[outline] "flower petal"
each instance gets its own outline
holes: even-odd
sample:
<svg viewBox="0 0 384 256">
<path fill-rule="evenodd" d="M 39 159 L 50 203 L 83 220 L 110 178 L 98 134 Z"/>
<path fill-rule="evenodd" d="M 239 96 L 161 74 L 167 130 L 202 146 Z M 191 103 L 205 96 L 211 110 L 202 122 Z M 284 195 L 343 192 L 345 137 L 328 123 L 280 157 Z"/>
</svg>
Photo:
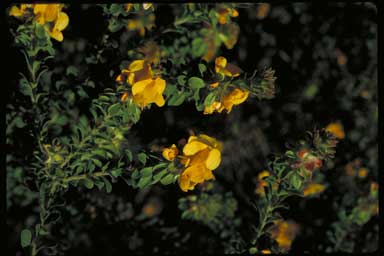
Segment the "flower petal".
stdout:
<svg viewBox="0 0 384 256">
<path fill-rule="evenodd" d="M 215 169 L 220 165 L 221 159 L 221 155 L 220 151 L 216 149 L 211 149 L 213 150 L 210 150 L 207 158 L 205 163 L 206 167 L 210 170 L 214 170 Z"/>
<path fill-rule="evenodd" d="M 206 149 L 208 146 L 205 144 L 199 141 L 193 141 L 188 143 L 184 146 L 183 151 L 184 155 L 193 155 L 202 150 Z"/>
</svg>

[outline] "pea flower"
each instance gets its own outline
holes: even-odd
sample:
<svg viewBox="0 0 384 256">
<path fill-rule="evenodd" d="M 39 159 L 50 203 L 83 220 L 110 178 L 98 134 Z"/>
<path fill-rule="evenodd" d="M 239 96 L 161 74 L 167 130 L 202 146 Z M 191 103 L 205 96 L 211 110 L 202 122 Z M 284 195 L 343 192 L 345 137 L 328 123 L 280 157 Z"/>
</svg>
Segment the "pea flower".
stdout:
<svg viewBox="0 0 384 256">
<path fill-rule="evenodd" d="M 276 240 L 277 244 L 278 243 L 279 247 L 285 250 L 289 250 L 293 241 L 295 238 L 299 230 L 299 226 L 293 221 L 287 221 L 279 220 L 274 222 L 274 225 L 270 231 L 272 239 Z"/>
<path fill-rule="evenodd" d="M 167 160 L 169 161 L 173 161 L 175 159 L 179 152 L 175 144 L 171 144 L 173 145 L 169 148 L 164 148 L 162 152 L 162 156 Z"/>
<path fill-rule="evenodd" d="M 239 76 L 242 71 L 240 68 L 233 64 L 227 62 L 227 59 L 221 56 L 220 56 L 215 59 L 215 69 L 216 73 L 222 74 L 222 75 L 230 77 L 235 77 Z"/>
<path fill-rule="evenodd" d="M 216 111 L 217 112 L 221 113 L 224 108 L 223 104 L 221 102 L 215 101 L 209 106 L 206 106 L 203 113 L 206 114 L 211 114 Z"/>
<path fill-rule="evenodd" d="M 158 78 L 154 79 L 150 78 L 145 80 L 140 81 L 133 84 L 132 89 L 133 100 L 135 104 L 139 106 L 143 109 L 143 108 L 151 103 L 155 103 L 156 105 L 160 107 L 164 105 L 165 101 L 162 95 L 163 91 L 165 90 L 166 84 L 165 80 Z"/>
<path fill-rule="evenodd" d="M 198 136 L 190 136 L 187 143 L 183 149 L 183 153 L 182 162 L 186 168 L 180 176 L 179 181 L 179 185 L 182 191 L 186 192 L 189 190 L 193 190 L 196 185 L 205 181 L 208 180 L 214 179 L 214 176 L 212 172 L 214 170 L 220 165 L 221 160 L 221 156 L 222 144 L 215 139 L 206 135 L 202 134 Z"/>
<path fill-rule="evenodd" d="M 41 25 L 44 25 L 44 27 L 49 33 L 50 37 L 58 41 L 63 41 L 63 36 L 62 31 L 68 26 L 69 22 L 69 18 L 66 13 L 61 11 L 64 6 L 63 4 L 22 4 L 19 8 L 15 6 L 12 7 L 9 14 L 12 16 L 20 18 L 25 16 L 29 14 L 28 9 L 33 9 L 33 14 L 31 10 L 30 14 L 33 15 L 36 22 Z"/>
<path fill-rule="evenodd" d="M 218 22 L 223 25 L 228 23 L 230 21 L 230 17 L 238 17 L 239 14 L 237 10 L 233 8 L 222 8 L 218 10 Z"/>
<path fill-rule="evenodd" d="M 309 196 L 322 193 L 326 188 L 326 186 L 322 184 L 316 183 L 309 183 L 305 189 L 304 187 L 304 196 Z"/>
<path fill-rule="evenodd" d="M 144 60 L 135 60 L 129 65 L 127 69 L 123 69 L 121 74 L 115 79 L 119 83 L 123 83 L 125 80 L 128 84 L 132 85 L 139 81 L 146 80 L 152 78 L 153 74 L 150 64 Z"/>
<path fill-rule="evenodd" d="M 345 135 L 343 127 L 341 123 L 339 122 L 334 122 L 336 123 L 331 123 L 324 129 L 327 131 L 333 134 L 336 138 L 340 139 L 344 139 L 345 137 Z"/>
<path fill-rule="evenodd" d="M 230 113 L 234 105 L 238 105 L 242 103 L 248 98 L 250 92 L 236 88 L 230 93 L 222 98 L 222 100 L 224 107 L 227 111 L 227 113 Z"/>
<path fill-rule="evenodd" d="M 21 3 L 20 8 L 16 6 L 12 6 L 9 13 L 10 16 L 18 17 L 22 17 L 22 16 L 26 15 L 27 9 L 32 7 L 32 5 L 30 4 L 22 4 Z"/>
<path fill-rule="evenodd" d="M 216 111 L 216 112 L 220 113 L 225 109 L 229 114 L 232 110 L 233 106 L 238 105 L 242 103 L 248 98 L 250 92 L 236 88 L 227 95 L 226 95 L 222 97 L 220 102 L 218 101 L 214 101 L 210 106 L 206 106 L 203 113 L 206 114 L 211 114 Z"/>
</svg>

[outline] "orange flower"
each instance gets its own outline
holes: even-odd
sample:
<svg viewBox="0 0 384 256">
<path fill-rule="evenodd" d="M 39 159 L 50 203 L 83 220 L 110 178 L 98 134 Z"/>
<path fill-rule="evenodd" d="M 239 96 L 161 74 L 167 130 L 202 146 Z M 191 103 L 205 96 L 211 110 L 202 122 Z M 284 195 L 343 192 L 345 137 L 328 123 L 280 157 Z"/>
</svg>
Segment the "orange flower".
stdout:
<svg viewBox="0 0 384 256">
<path fill-rule="evenodd" d="M 297 224 L 293 221 L 288 220 L 288 221 L 279 220 L 274 222 L 275 225 L 274 225 L 270 231 L 272 239 L 276 240 L 277 244 L 278 243 L 279 247 L 285 250 L 289 250 L 293 241 L 295 238 L 299 230 L 299 225 Z"/>
<path fill-rule="evenodd" d="M 221 56 L 220 56 L 215 59 L 215 69 L 216 73 L 222 74 L 222 75 L 230 77 L 235 77 L 239 76 L 242 71 L 240 68 L 235 65 L 232 64 L 227 62 L 227 59 Z"/>
<path fill-rule="evenodd" d="M 339 122 L 334 122 L 336 123 L 331 123 L 324 129 L 327 131 L 333 134 L 336 138 L 340 139 L 344 139 L 345 137 L 344 128 L 343 130 L 343 125 Z"/>
<path fill-rule="evenodd" d="M 169 161 L 173 161 L 176 157 L 178 154 L 179 153 L 177 148 L 175 144 L 171 144 L 173 145 L 169 148 L 164 148 L 162 152 L 162 156 L 167 160 Z"/>
<path fill-rule="evenodd" d="M 165 90 L 166 84 L 165 80 L 158 78 L 154 79 L 150 78 L 151 79 L 142 80 L 133 84 L 132 89 L 132 93 L 135 104 L 143 108 L 151 103 L 155 103 L 155 104 L 160 107 L 166 103 L 162 94 Z"/>
<path fill-rule="evenodd" d="M 186 169 L 182 173 L 179 178 L 179 185 L 181 190 L 185 192 L 189 190 L 193 190 L 196 185 L 205 181 L 214 179 L 215 178 L 212 172 L 214 170 L 220 165 L 221 159 L 221 153 L 222 145 L 220 142 L 213 138 L 203 134 L 197 136 L 189 136 L 188 143 L 184 146 L 183 151 L 184 156 L 182 157 L 181 163 L 185 165 Z"/>
<path fill-rule="evenodd" d="M 121 101 L 123 102 L 127 101 L 129 94 L 126 92 L 125 91 L 121 97 Z"/>
</svg>

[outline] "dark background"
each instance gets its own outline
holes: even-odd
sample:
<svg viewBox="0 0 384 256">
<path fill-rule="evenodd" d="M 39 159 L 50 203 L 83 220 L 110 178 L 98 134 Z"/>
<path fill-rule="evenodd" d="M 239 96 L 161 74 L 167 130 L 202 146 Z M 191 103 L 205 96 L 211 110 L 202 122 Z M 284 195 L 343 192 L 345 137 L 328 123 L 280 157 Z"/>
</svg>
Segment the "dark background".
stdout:
<svg viewBox="0 0 384 256">
<path fill-rule="evenodd" d="M 255 198 L 255 176 L 266 167 L 272 155 L 284 152 L 286 143 L 300 140 L 306 131 L 324 127 L 332 121 L 341 121 L 347 137 L 338 144 L 336 158 L 324 173 L 328 188 L 320 197 L 311 199 L 294 198 L 289 200 L 290 210 L 282 213 L 285 218 L 292 219 L 301 225 L 301 231 L 292 245 L 292 252 L 313 251 L 323 251 L 327 244 L 326 232 L 337 219 L 338 210 L 342 208 L 351 209 L 369 185 L 369 181 L 377 179 L 377 105 L 377 11 L 375 5 L 369 3 L 351 4 L 337 3 L 312 4 L 296 3 L 292 4 L 271 4 L 269 14 L 263 19 L 256 19 L 257 5 L 239 9 L 240 16 L 235 20 L 240 26 L 240 35 L 237 45 L 231 50 L 221 49 L 221 54 L 248 72 L 266 67 L 275 69 L 277 93 L 275 99 L 259 101 L 250 99 L 240 106 L 235 107 L 231 114 L 212 115 L 206 116 L 196 110 L 193 103 L 186 103 L 178 107 L 153 107 L 143 113 L 140 121 L 133 129 L 131 135 L 144 145 L 168 145 L 188 136 L 189 130 L 208 134 L 222 141 L 225 146 L 222 165 L 215 176 L 224 191 L 232 191 L 238 202 L 238 214 L 244 223 L 240 231 L 245 238 L 250 235 L 250 223 L 257 223 L 257 215 L 250 205 L 250 201 Z M 69 204 L 63 216 L 63 225 L 57 225 L 56 235 L 64 242 L 61 246 L 71 245 L 65 255 L 118 255 L 131 252 L 140 253 L 164 252 L 169 254 L 196 253 L 215 253 L 223 251 L 220 240 L 210 229 L 201 224 L 181 219 L 176 200 L 186 195 L 176 185 L 166 186 L 158 185 L 143 191 L 134 190 L 123 182 L 114 183 L 112 195 L 95 189 L 86 193 L 72 191 L 66 194 L 65 198 Z M 87 45 L 100 44 L 101 36 L 107 25 L 100 8 L 96 6 L 83 9 L 78 5 L 71 5 L 66 10 L 70 17 L 70 26 L 64 31 L 65 41 L 85 40 Z M 21 198 L 15 197 L 7 211 L 7 223 L 9 231 L 8 245 L 13 252 L 20 256 L 19 232 L 34 210 L 34 204 L 20 205 Z M 355 242 L 354 252 L 374 251 L 377 246 L 377 229 L 378 219 L 375 217 L 360 230 L 350 236 Z M 87 66 L 90 74 L 97 83 L 97 87 L 87 90 L 91 97 L 96 95 L 111 84 L 110 69 L 119 72 L 118 62 Z M 357 158 L 370 172 L 365 180 L 345 179 L 344 166 Z M 162 210 L 160 214 L 150 219 L 139 220 L 135 219 L 149 198 L 155 198 L 161 202 Z M 172 9 L 165 5 L 156 7 L 156 25 L 161 26 L 172 22 Z M 63 63 L 77 63 L 76 54 L 66 54 L 66 44 L 54 43 L 63 53 L 57 60 Z M 12 70 L 15 79 L 25 66 L 22 55 L 13 49 L 18 64 Z M 18 154 L 31 154 L 27 136 L 20 138 L 22 145 L 11 145 L 19 150 Z M 347 60 L 344 66 L 338 63 L 338 51 L 342 52 Z M 80 112 L 85 111 L 89 103 L 85 100 L 78 105 Z M 309 86 L 317 88 L 315 95 L 308 96 Z M 17 96 L 11 98 L 11 103 L 17 103 Z M 366 97 L 361 96 L 361 91 L 366 91 Z"/>
</svg>

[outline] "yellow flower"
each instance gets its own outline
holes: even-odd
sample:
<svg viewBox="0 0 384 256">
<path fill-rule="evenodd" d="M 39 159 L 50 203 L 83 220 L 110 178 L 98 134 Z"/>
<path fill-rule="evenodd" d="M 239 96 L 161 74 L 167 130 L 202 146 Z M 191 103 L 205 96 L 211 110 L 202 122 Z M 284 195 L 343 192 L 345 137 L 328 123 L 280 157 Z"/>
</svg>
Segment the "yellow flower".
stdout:
<svg viewBox="0 0 384 256">
<path fill-rule="evenodd" d="M 215 69 L 216 73 L 219 73 L 225 76 L 231 77 L 235 77 L 239 76 L 242 71 L 240 68 L 232 64 L 227 62 L 227 59 L 221 56 L 220 56 L 215 59 Z"/>
<path fill-rule="evenodd" d="M 179 185 L 181 190 L 185 192 L 189 190 L 193 190 L 196 185 L 205 181 L 208 180 L 214 179 L 214 176 L 212 172 L 214 170 L 220 165 L 221 159 L 221 155 L 222 145 L 220 142 L 213 138 L 203 134 L 197 136 L 190 136 L 186 145 L 184 146 L 183 151 L 182 163 L 184 164 L 186 168 L 180 176 L 179 181 Z"/>
<path fill-rule="evenodd" d="M 162 156 L 167 160 L 169 161 L 173 161 L 175 159 L 178 154 L 179 153 L 177 148 L 175 144 L 174 144 L 169 148 L 164 148 L 162 152 Z"/>
<path fill-rule="evenodd" d="M 263 3 L 259 5 L 258 6 L 256 14 L 257 19 L 261 19 L 260 20 L 265 18 L 268 14 L 270 9 L 270 4 L 264 3 Z"/>
<path fill-rule="evenodd" d="M 341 123 L 337 122 L 335 123 L 331 123 L 324 129 L 327 131 L 333 134 L 336 138 L 340 139 L 344 139 L 345 137 L 345 135 L 343 127 Z"/>
<path fill-rule="evenodd" d="M 63 39 L 63 35 L 61 31 L 67 27 L 69 23 L 69 18 L 66 13 L 61 11 L 64 6 L 63 4 L 22 4 L 20 9 L 15 6 L 11 7 L 10 14 L 11 16 L 20 17 L 24 16 L 27 12 L 27 9 L 33 9 L 34 20 L 41 25 L 43 25 L 48 32 L 51 37 L 56 40 L 61 42 Z"/>
<path fill-rule="evenodd" d="M 213 82 L 215 83 L 211 83 L 210 86 L 212 88 L 217 88 L 219 86 L 219 82 Z"/>
<path fill-rule="evenodd" d="M 127 77 L 127 78 L 126 82 L 131 85 L 132 85 L 140 81 L 145 80 L 152 78 L 153 74 L 151 67 L 147 61 L 143 60 L 134 60 L 128 67 L 128 69 L 124 69 L 122 70 L 122 74 Z M 121 83 L 124 79 L 123 76 L 119 75 L 116 80 L 116 81 Z"/>
<path fill-rule="evenodd" d="M 229 113 L 230 113 L 233 107 L 233 106 L 238 105 L 242 103 L 248 98 L 250 92 L 236 88 L 231 92 L 229 94 L 222 97 L 220 102 L 218 101 L 214 101 L 210 106 L 206 106 L 204 109 L 204 114 L 211 114 L 215 112 L 221 113 L 225 108 L 228 114 Z"/>
<path fill-rule="evenodd" d="M 317 183 L 311 183 L 307 185 L 307 186 L 304 190 L 304 196 L 308 196 L 321 193 L 326 189 L 325 185 Z"/>
<path fill-rule="evenodd" d="M 261 196 L 265 196 L 264 186 L 265 187 L 267 186 L 267 182 L 262 179 L 271 175 L 270 174 L 269 171 L 265 170 L 258 174 L 258 179 L 257 186 L 255 192 L 257 194 Z"/>
<path fill-rule="evenodd" d="M 274 225 L 270 231 L 272 239 L 276 240 L 277 244 L 278 243 L 279 247 L 285 250 L 289 250 L 293 241 L 297 234 L 299 230 L 299 225 L 292 221 L 288 221 L 278 220 L 279 221 L 275 221 Z"/>
<path fill-rule="evenodd" d="M 60 13 L 63 6 L 63 4 L 35 4 L 34 7 L 34 11 L 36 22 L 42 25 L 48 22 L 53 22 L 58 19 L 59 13 Z"/>
<path fill-rule="evenodd" d="M 27 8 L 29 8 L 32 6 L 29 4 L 21 4 L 19 9 L 17 6 L 12 6 L 9 12 L 9 15 L 12 16 L 16 17 L 20 17 L 24 16 L 27 10 Z"/>
<path fill-rule="evenodd" d="M 129 94 L 126 92 L 125 91 L 121 97 L 121 101 L 123 102 L 127 101 Z"/>
<path fill-rule="evenodd" d="M 65 29 L 68 26 L 69 22 L 69 18 L 66 13 L 62 12 L 60 12 L 58 16 L 52 29 L 52 30 L 49 31 L 49 35 L 56 40 L 60 42 L 63 41 L 63 34 L 61 31 Z"/>
<path fill-rule="evenodd" d="M 261 250 L 261 253 L 264 254 L 271 254 L 272 253 L 271 250 L 267 249 Z"/>
<path fill-rule="evenodd" d="M 164 105 L 165 101 L 162 95 L 163 91 L 165 90 L 166 84 L 165 80 L 158 78 L 154 79 L 150 78 L 151 79 L 142 80 L 133 84 L 132 89 L 133 101 L 134 99 L 135 104 L 143 108 L 151 103 L 155 103 L 156 105 L 160 107 Z"/>
<path fill-rule="evenodd" d="M 368 171 L 366 168 L 360 168 L 358 171 L 358 176 L 361 178 L 363 178 L 367 177 Z"/>
<path fill-rule="evenodd" d="M 236 88 L 230 93 L 222 98 L 222 102 L 224 106 L 224 107 L 227 111 L 227 113 L 230 113 L 234 105 L 238 105 L 242 103 L 248 98 L 249 92 L 247 91 Z"/>
<path fill-rule="evenodd" d="M 218 22 L 223 25 L 223 24 L 227 24 L 230 20 L 230 17 L 238 17 L 239 14 L 237 10 L 233 8 L 222 8 L 218 10 Z"/>
<path fill-rule="evenodd" d="M 224 108 L 223 104 L 221 102 L 215 101 L 209 106 L 206 106 L 204 109 L 204 114 L 211 114 L 216 111 L 217 112 L 221 113 Z"/>
</svg>

